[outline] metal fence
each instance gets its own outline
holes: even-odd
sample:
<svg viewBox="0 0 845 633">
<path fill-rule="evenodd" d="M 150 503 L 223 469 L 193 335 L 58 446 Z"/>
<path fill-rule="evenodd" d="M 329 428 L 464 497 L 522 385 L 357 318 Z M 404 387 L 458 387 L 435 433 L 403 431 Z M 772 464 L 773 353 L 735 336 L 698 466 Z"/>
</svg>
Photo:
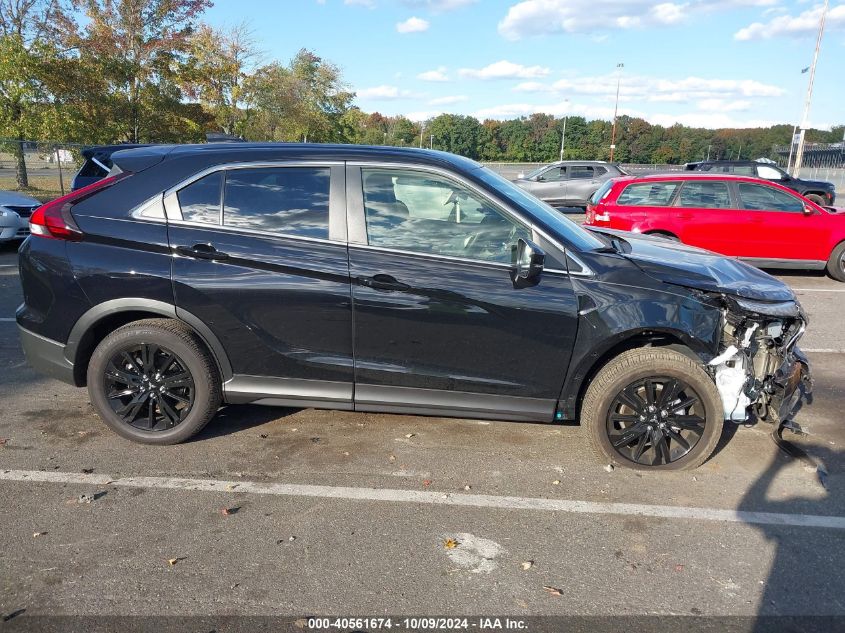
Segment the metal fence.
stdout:
<svg viewBox="0 0 845 633">
<path fill-rule="evenodd" d="M 27 182 L 30 189 L 44 197 L 61 195 L 69 191 L 71 181 L 83 162 L 79 151 L 85 146 L 74 143 L 44 142 L 24 141 L 22 145 Z M 8 139 L 0 139 L 0 190 L 16 189 L 18 185 L 18 158 L 14 149 L 21 146 L 21 142 Z"/>
</svg>

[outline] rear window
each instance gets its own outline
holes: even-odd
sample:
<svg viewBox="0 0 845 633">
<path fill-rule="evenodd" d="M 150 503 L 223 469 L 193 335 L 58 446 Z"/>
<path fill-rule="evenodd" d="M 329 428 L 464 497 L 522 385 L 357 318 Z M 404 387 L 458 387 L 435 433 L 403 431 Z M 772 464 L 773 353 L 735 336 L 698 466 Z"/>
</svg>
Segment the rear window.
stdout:
<svg viewBox="0 0 845 633">
<path fill-rule="evenodd" d="M 726 183 L 722 182 L 698 181 L 688 181 L 683 184 L 679 200 L 678 205 L 682 207 L 701 208 L 730 208 L 731 204 L 730 197 Z"/>
<path fill-rule="evenodd" d="M 631 206 L 669 206 L 673 198 L 678 187 L 679 182 L 649 182 L 645 183 L 636 183 L 628 185 L 618 198 L 617 204 Z"/>
<path fill-rule="evenodd" d="M 569 170 L 570 175 L 570 179 L 593 179 L 595 172 L 593 166 L 572 166 Z"/>
<path fill-rule="evenodd" d="M 595 205 L 599 203 L 604 197 L 606 197 L 613 185 L 613 180 L 608 180 L 596 191 L 590 199 L 590 204 Z"/>
<path fill-rule="evenodd" d="M 86 177 L 92 177 L 103 178 L 107 176 L 109 172 L 91 159 L 86 159 L 78 173 L 79 176 Z M 111 161 L 107 160 L 104 164 L 111 168 Z"/>
</svg>

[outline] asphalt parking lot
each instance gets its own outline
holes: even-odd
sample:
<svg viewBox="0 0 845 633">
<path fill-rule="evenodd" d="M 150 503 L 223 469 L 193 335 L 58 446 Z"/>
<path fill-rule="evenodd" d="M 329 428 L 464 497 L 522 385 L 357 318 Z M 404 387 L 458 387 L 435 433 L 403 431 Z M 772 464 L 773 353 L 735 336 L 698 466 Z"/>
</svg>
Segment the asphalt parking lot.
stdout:
<svg viewBox="0 0 845 633">
<path fill-rule="evenodd" d="M 697 471 L 654 475 L 606 469 L 590 455 L 585 437 L 577 426 L 478 421 L 245 406 L 227 408 L 193 441 L 174 447 L 138 446 L 113 435 L 93 414 L 85 392 L 41 377 L 26 366 L 17 339 L 14 310 L 21 300 L 14 246 L 0 248 L 0 614 L 151 615 L 183 614 L 486 615 L 845 615 L 845 476 L 845 393 L 843 385 L 845 286 L 813 272 L 778 275 L 795 289 L 812 320 L 801 345 L 811 359 L 817 389 L 796 418 L 810 434 L 787 437 L 821 467 L 779 451 L 767 428 L 728 425 L 716 455 Z"/>
</svg>

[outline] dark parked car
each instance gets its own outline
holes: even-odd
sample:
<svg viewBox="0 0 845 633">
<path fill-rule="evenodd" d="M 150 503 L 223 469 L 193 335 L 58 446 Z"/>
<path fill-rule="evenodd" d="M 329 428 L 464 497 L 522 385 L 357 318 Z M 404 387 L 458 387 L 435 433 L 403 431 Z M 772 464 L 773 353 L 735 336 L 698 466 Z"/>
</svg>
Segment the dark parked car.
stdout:
<svg viewBox="0 0 845 633">
<path fill-rule="evenodd" d="M 83 164 L 72 181 L 71 191 L 75 191 L 107 177 L 112 167 L 111 155 L 117 151 L 147 146 L 140 144 L 117 144 L 113 145 L 92 146 L 82 149 Z"/>
<path fill-rule="evenodd" d="M 468 159 L 428 150 L 297 144 L 236 144 L 145 148 L 115 153 L 112 176 L 37 209 L 19 257 L 25 301 L 16 314 L 28 362 L 47 374 L 88 389 L 93 405 L 106 424 L 125 438 L 155 444 L 179 443 L 199 432 L 224 402 L 530 421 L 580 420 L 601 459 L 637 468 L 676 469 L 700 465 L 714 450 L 725 419 L 744 420 L 751 414 L 777 422 L 792 411 L 808 368 L 797 346 L 806 320 L 792 291 L 781 282 L 744 263 L 659 238 L 581 228 L 508 181 Z"/>
<path fill-rule="evenodd" d="M 593 194 L 608 180 L 626 174 L 618 165 L 599 161 L 559 161 L 538 168 L 526 174 L 520 174 L 515 183 L 519 186 L 550 205 L 558 207 L 578 207 L 585 208 Z"/>
<path fill-rule="evenodd" d="M 773 181 L 798 193 L 820 206 L 829 206 L 835 203 L 835 187 L 833 183 L 822 181 L 805 180 L 800 178 L 795 178 L 775 165 L 770 163 L 746 160 L 738 160 L 732 161 L 722 160 L 720 161 L 706 161 L 687 163 L 684 169 L 692 171 L 703 171 L 712 173 L 751 176 Z"/>
</svg>

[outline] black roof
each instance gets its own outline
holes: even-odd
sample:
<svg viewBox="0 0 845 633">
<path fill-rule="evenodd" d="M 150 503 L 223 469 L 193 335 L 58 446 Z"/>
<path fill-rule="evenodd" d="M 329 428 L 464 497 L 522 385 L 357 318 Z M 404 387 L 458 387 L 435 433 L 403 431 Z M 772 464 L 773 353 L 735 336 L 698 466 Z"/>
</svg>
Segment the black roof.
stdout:
<svg viewBox="0 0 845 633">
<path fill-rule="evenodd" d="M 329 160 L 392 160 L 471 170 L 479 168 L 480 164 L 470 159 L 446 152 L 434 150 L 385 146 L 372 146 L 340 144 L 289 143 L 213 143 L 189 145 L 154 145 L 133 149 L 122 150 L 111 157 L 121 168 L 131 171 L 139 171 L 162 161 L 193 156 L 201 157 L 204 162 L 245 162 L 265 160 L 325 159 Z"/>
<path fill-rule="evenodd" d="M 103 157 L 108 158 L 115 152 L 124 150 L 144 147 L 148 147 L 148 144 L 115 144 L 111 145 L 105 145 L 89 146 L 82 149 L 80 153 L 84 158 L 91 158 L 96 155 L 100 159 Z"/>
</svg>

